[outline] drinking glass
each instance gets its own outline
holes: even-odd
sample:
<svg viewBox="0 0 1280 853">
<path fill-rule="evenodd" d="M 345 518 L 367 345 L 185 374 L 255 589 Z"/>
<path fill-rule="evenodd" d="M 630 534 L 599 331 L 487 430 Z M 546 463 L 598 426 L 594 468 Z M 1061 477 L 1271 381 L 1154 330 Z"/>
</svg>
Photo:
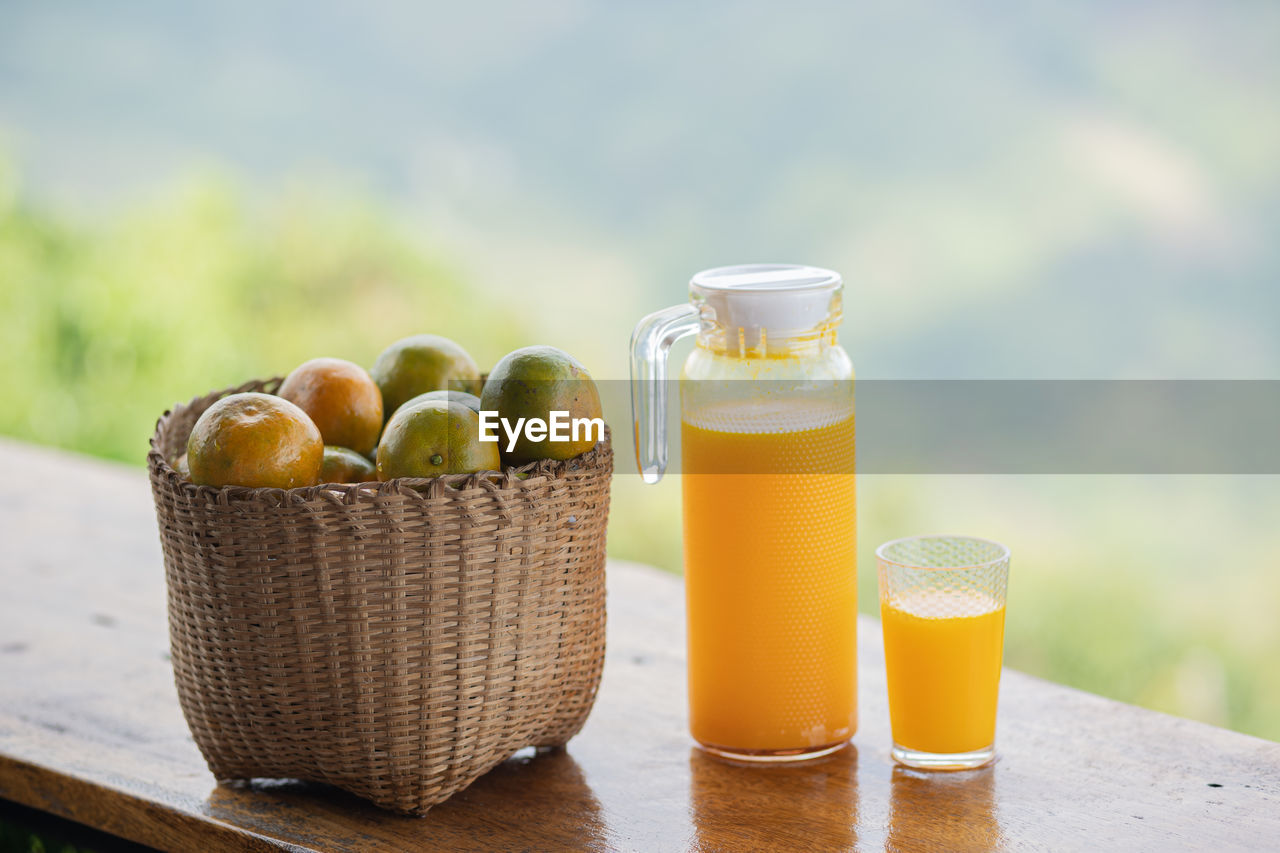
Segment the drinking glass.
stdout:
<svg viewBox="0 0 1280 853">
<path fill-rule="evenodd" d="M 970 769 L 993 760 L 998 689 L 1001 671 L 1005 609 L 1010 553 L 1006 546 L 989 540 L 962 536 L 918 536 L 890 541 L 878 547 L 879 586 L 894 758 L 904 765 L 924 769 Z"/>
</svg>

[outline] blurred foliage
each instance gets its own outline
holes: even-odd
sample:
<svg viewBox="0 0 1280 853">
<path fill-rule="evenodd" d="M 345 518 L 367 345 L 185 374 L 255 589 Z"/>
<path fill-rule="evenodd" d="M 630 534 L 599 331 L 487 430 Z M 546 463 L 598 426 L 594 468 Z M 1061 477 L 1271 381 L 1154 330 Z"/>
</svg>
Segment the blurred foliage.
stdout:
<svg viewBox="0 0 1280 853">
<path fill-rule="evenodd" d="M 558 299 L 544 299 L 536 312 L 479 287 L 450 265 L 454 261 L 372 203 L 344 194 L 299 186 L 268 207 L 251 204 L 234 183 L 217 175 L 202 175 L 143 205 L 99 221 L 75 222 L 23 202 L 15 174 L 0 165 L 0 393 L 0 433 L 141 465 L 156 417 L 169 405 L 246 379 L 283 373 L 307 358 L 328 354 L 368 365 L 385 345 L 404 335 L 431 330 L 458 339 L 485 368 L 514 347 L 535 343 L 559 344 L 594 359 L 621 346 L 588 322 L 582 339 L 559 341 L 565 318 Z M 876 612 L 875 544 L 892 537 L 930 531 L 966 531 L 1008 542 L 1014 553 L 1006 650 L 1009 664 L 1056 682 L 1280 740 L 1280 678 L 1273 665 L 1280 643 L 1274 605 L 1280 598 L 1274 478 L 1092 478 L 865 477 L 860 481 L 861 607 Z M 647 488 L 634 475 L 615 478 L 609 553 L 680 571 L 680 526 L 678 478 Z"/>
<path fill-rule="evenodd" d="M 485 366 L 524 341 L 516 318 L 469 292 L 454 271 L 362 201 L 299 189 L 268 210 L 254 210 L 228 181 L 212 175 L 197 178 L 152 202 L 108 221 L 89 225 L 70 223 L 21 202 L 11 173 L 0 184 L 0 310 L 0 371 L 5 399 L 22 403 L 0 407 L 0 432 L 124 461 L 142 461 L 154 420 L 169 404 L 252 378 L 285 373 L 307 358 L 326 354 L 368 365 L 385 345 L 402 336 L 431 329 L 459 340 Z"/>
</svg>

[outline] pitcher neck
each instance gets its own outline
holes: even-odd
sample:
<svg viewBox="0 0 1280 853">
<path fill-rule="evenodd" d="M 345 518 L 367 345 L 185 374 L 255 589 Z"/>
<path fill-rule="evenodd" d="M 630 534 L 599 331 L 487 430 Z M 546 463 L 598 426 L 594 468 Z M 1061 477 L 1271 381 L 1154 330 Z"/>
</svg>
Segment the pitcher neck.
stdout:
<svg viewBox="0 0 1280 853">
<path fill-rule="evenodd" d="M 840 320 L 838 315 L 810 329 L 795 331 L 772 331 L 763 327 L 743 327 L 729 328 L 713 322 L 702 322 L 697 335 L 697 346 L 715 354 L 732 358 L 751 359 L 782 358 L 801 359 L 819 357 L 826 348 L 839 345 L 837 332 Z"/>
</svg>

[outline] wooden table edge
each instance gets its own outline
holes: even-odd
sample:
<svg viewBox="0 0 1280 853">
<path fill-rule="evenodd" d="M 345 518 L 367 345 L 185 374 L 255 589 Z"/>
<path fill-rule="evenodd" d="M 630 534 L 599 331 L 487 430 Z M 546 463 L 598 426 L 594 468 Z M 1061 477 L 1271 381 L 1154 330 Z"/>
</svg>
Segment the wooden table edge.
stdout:
<svg viewBox="0 0 1280 853">
<path fill-rule="evenodd" d="M 316 853 L 314 849 L 257 833 L 207 814 L 193 815 L 175 806 L 142 797 L 126 789 L 98 780 L 89 780 L 70 772 L 53 770 L 0 753 L 0 798 L 69 820 L 114 836 L 161 850 L 170 849 L 174 838 L 161 830 L 171 825 L 197 823 L 202 832 L 217 830 L 217 842 L 205 847 L 205 851 L 227 850 L 270 853 L 283 850 L 293 853 Z M 111 791 L 111 797 L 128 803 L 127 808 L 96 810 L 88 806 L 102 797 L 104 789 Z"/>
</svg>

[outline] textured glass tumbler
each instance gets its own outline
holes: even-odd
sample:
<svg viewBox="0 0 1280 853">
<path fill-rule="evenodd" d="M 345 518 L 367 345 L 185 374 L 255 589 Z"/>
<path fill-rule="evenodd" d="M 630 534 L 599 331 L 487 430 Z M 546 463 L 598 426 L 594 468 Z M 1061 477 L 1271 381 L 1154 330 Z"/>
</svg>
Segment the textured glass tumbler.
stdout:
<svg viewBox="0 0 1280 853">
<path fill-rule="evenodd" d="M 995 756 L 994 742 L 998 691 L 1001 669 L 1006 596 L 1010 554 L 1006 546 L 985 539 L 957 536 L 919 536 L 891 541 L 877 548 L 880 599 L 886 663 L 894 759 L 907 766 L 925 769 L 970 769 L 990 762 Z"/>
</svg>

